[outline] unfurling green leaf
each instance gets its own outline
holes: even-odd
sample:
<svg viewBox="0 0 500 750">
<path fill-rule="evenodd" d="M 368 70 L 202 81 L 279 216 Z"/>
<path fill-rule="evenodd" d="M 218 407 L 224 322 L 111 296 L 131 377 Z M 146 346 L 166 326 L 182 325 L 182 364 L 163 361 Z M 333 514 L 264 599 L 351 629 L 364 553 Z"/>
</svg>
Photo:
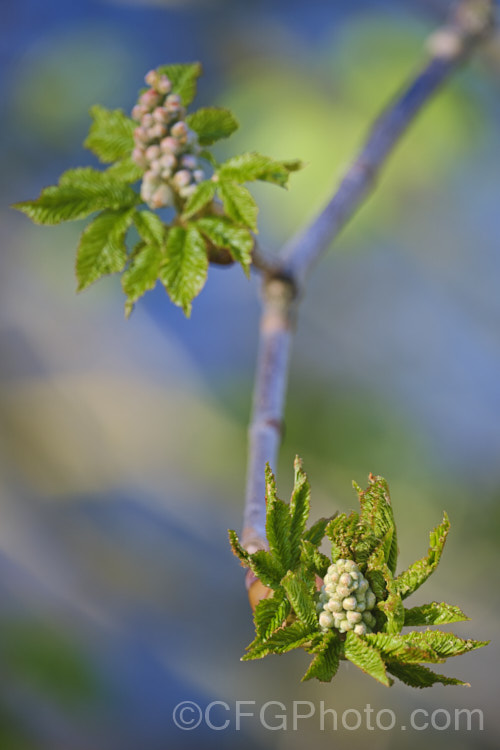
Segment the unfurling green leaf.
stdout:
<svg viewBox="0 0 500 750">
<path fill-rule="evenodd" d="M 205 284 L 208 267 L 208 262 L 204 239 L 195 227 L 190 226 L 186 229 L 182 227 L 174 227 L 170 230 L 166 245 L 164 262 L 160 270 L 160 278 L 165 286 L 172 301 L 183 309 L 188 318 L 190 314 L 192 301 L 199 293 Z"/>
<path fill-rule="evenodd" d="M 196 220 L 196 226 L 208 239 L 217 248 L 227 249 L 235 260 L 241 264 L 246 274 L 248 275 L 252 259 L 252 252 L 254 245 L 254 240 L 249 230 L 236 226 L 229 220 L 224 217 L 207 217 Z"/>
<path fill-rule="evenodd" d="M 276 592 L 273 596 L 260 600 L 257 605 L 254 614 L 254 619 L 257 636 L 263 640 L 269 638 L 277 629 L 282 627 L 291 610 L 290 603 L 281 590 Z"/>
<path fill-rule="evenodd" d="M 218 171 L 221 180 L 228 180 L 235 181 L 239 183 L 257 180 L 265 181 L 273 183 L 283 187 L 287 185 L 290 173 L 299 169 L 304 165 L 299 161 L 279 161 L 255 152 L 241 154 L 231 158 L 222 164 Z"/>
<path fill-rule="evenodd" d="M 124 158 L 112 164 L 106 171 L 105 173 L 117 181 L 127 184 L 135 183 L 143 177 L 144 170 L 140 167 L 130 158 Z"/>
<path fill-rule="evenodd" d="M 289 510 L 291 519 L 290 526 L 291 562 L 291 567 L 293 570 L 298 563 L 301 552 L 301 547 L 300 543 L 305 530 L 310 510 L 310 485 L 306 474 L 303 469 L 301 460 L 296 455 L 294 463 L 294 485 L 291 497 Z"/>
<path fill-rule="evenodd" d="M 352 545 L 356 534 L 359 517 L 357 513 L 351 512 L 348 517 L 346 514 L 337 515 L 331 520 L 326 529 L 326 534 L 332 543 L 332 561 L 334 562 L 340 558 L 353 558 Z"/>
<path fill-rule="evenodd" d="M 130 156 L 134 147 L 134 139 L 133 134 L 137 124 L 119 109 L 109 110 L 96 104 L 91 110 L 93 121 L 87 138 L 83 145 L 92 151 L 102 162 L 113 162 Z"/>
<path fill-rule="evenodd" d="M 304 534 L 304 539 L 310 542 L 315 546 L 319 546 L 325 535 L 327 527 L 330 523 L 336 516 L 336 514 L 327 518 L 321 518 L 312 525 Z"/>
<path fill-rule="evenodd" d="M 186 119 L 188 126 L 197 133 L 200 145 L 205 146 L 210 145 L 219 140 L 230 136 L 239 126 L 238 122 L 230 110 L 222 108 L 212 107 L 200 109 L 189 115 Z"/>
<path fill-rule="evenodd" d="M 243 548 L 239 540 L 237 533 L 233 530 L 228 530 L 229 539 L 232 551 L 235 556 L 238 557 L 241 563 L 245 567 L 250 567 L 250 554 L 247 550 Z"/>
<path fill-rule="evenodd" d="M 218 188 L 226 215 L 236 223 L 247 227 L 257 233 L 257 218 L 258 208 L 253 198 L 248 190 L 243 186 L 234 181 L 223 179 L 218 184 Z"/>
<path fill-rule="evenodd" d="M 301 622 L 295 621 L 291 625 L 278 629 L 265 641 L 257 640 L 250 644 L 247 652 L 240 660 L 245 661 L 260 658 L 270 653 L 281 654 L 302 646 L 309 642 L 311 638 L 311 633 L 309 628 Z"/>
<path fill-rule="evenodd" d="M 13 206 L 28 215 L 36 224 L 52 225 L 67 221 L 84 218 L 97 211 L 108 209 L 114 210 L 127 209 L 137 204 L 140 200 L 139 196 L 127 185 L 116 179 L 107 172 L 102 172 L 89 168 L 78 168 L 63 173 L 58 186 L 52 186 L 45 188 L 37 200 L 18 203 Z"/>
<path fill-rule="evenodd" d="M 313 543 L 305 539 L 302 539 L 301 544 L 301 549 L 300 560 L 307 570 L 313 571 L 315 575 L 323 578 L 330 564 L 330 560 L 325 555 L 321 553 Z"/>
<path fill-rule="evenodd" d="M 307 583 L 296 574 L 290 570 L 281 582 L 284 588 L 288 598 L 298 619 L 312 631 L 317 629 L 318 621 L 315 602 L 313 596 Z"/>
<path fill-rule="evenodd" d="M 341 652 L 341 642 L 337 633 L 330 631 L 324 634 L 324 638 L 312 649 L 310 649 L 310 653 L 315 653 L 315 656 L 306 672 L 302 678 L 302 682 L 310 679 L 315 678 L 323 682 L 329 682 L 335 675 L 338 670 Z"/>
<path fill-rule="evenodd" d="M 386 686 L 390 686 L 390 680 L 387 676 L 384 663 L 379 652 L 369 644 L 366 640 L 368 636 L 362 638 L 356 635 L 353 631 L 349 631 L 346 635 L 344 646 L 344 654 L 346 658 L 362 670 Z"/>
<path fill-rule="evenodd" d="M 445 685 L 449 685 L 470 686 L 469 683 L 463 682 L 457 679 L 434 673 L 433 671 L 428 668 L 421 665 L 413 664 L 402 664 L 391 661 L 387 663 L 387 671 L 404 683 L 412 687 L 419 688 L 430 687 L 437 683 Z"/>
<path fill-rule="evenodd" d="M 393 576 L 395 572 L 398 554 L 397 543 L 397 538 L 392 507 L 387 483 L 382 477 L 370 475 L 370 483 L 365 492 L 358 488 L 358 492 L 361 511 L 359 518 L 361 537 L 357 539 L 354 548 L 355 559 L 360 563 L 365 562 L 382 540 L 386 540 L 384 547 L 384 558 Z"/>
<path fill-rule="evenodd" d="M 199 212 L 214 199 L 217 187 L 213 181 L 209 180 L 205 180 L 198 185 L 194 193 L 189 198 L 183 210 L 183 218 L 185 219 L 189 218 Z"/>
<path fill-rule="evenodd" d="M 431 602 L 433 603 L 421 605 L 404 611 L 404 626 L 410 626 L 437 625 L 469 620 L 470 618 L 465 615 L 459 607 L 443 603 Z"/>
<path fill-rule="evenodd" d="M 121 271 L 125 266 L 127 258 L 127 251 L 125 243 L 125 235 L 132 222 L 135 209 L 124 209 L 117 211 L 106 211 L 98 215 L 83 231 L 77 251 L 76 272 L 78 283 L 78 291 L 82 290 L 104 275 Z"/>
<path fill-rule="evenodd" d="M 277 497 L 275 481 L 274 477 L 269 466 L 266 466 L 266 531 L 270 552 L 274 555 L 281 566 L 282 570 L 281 577 L 289 570 L 291 563 L 290 522 L 289 506 Z"/>
<path fill-rule="evenodd" d="M 453 634 L 430 630 L 421 632 L 417 631 L 408 633 L 391 635 L 382 633 L 370 634 L 365 636 L 365 640 L 381 653 L 383 657 L 391 661 L 403 661 L 407 663 L 416 663 L 420 662 L 437 663 L 442 662 L 449 657 L 461 655 L 467 652 L 487 645 L 488 641 L 464 640 Z"/>
<path fill-rule="evenodd" d="M 202 67 L 200 63 L 196 62 L 195 63 L 162 65 L 157 69 L 160 74 L 166 75 L 172 84 L 172 88 L 171 92 L 179 95 L 184 106 L 188 106 L 192 101 L 196 95 L 197 81 L 202 72 Z"/>
<path fill-rule="evenodd" d="M 422 585 L 436 568 L 439 562 L 450 526 L 448 517 L 445 512 L 442 523 L 433 530 L 430 534 L 430 545 L 427 556 L 415 562 L 405 571 L 398 576 L 395 580 L 397 588 L 403 599 L 410 595 Z"/>
</svg>

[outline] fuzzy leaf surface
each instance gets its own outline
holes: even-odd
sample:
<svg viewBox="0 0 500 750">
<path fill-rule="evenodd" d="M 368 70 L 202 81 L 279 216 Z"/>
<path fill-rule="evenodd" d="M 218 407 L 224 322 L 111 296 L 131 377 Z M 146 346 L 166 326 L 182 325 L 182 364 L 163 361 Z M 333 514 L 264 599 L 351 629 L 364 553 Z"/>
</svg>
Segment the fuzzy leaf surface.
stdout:
<svg viewBox="0 0 500 750">
<path fill-rule="evenodd" d="M 107 172 L 102 172 L 89 168 L 78 168 L 65 172 L 61 177 L 58 186 L 51 186 L 43 189 L 38 199 L 15 204 L 14 207 L 23 212 L 37 224 L 48 225 L 53 225 L 68 221 L 84 218 L 97 211 L 107 209 L 116 210 L 129 208 L 140 202 L 140 197 L 127 185 L 119 181 Z"/>
<path fill-rule="evenodd" d="M 137 250 L 132 258 L 128 267 L 124 272 L 122 276 L 122 288 L 127 297 L 125 305 L 125 313 L 128 318 L 137 300 L 144 295 L 146 291 L 152 290 L 155 286 L 159 276 L 160 267 L 163 257 L 161 246 L 157 243 L 143 244 Z"/>
<path fill-rule="evenodd" d="M 306 672 L 302 678 L 302 682 L 315 678 L 323 682 L 329 682 L 335 675 L 338 669 L 340 660 L 341 648 L 340 640 L 337 634 L 332 631 L 328 631 L 325 635 L 324 639 L 314 649 L 315 656 Z"/>
<path fill-rule="evenodd" d="M 164 74 L 168 77 L 172 84 L 172 88 L 171 92 L 179 95 L 184 106 L 188 106 L 195 97 L 197 88 L 197 80 L 202 72 L 202 67 L 199 62 L 184 64 L 173 64 L 160 66 L 157 70 L 160 74 Z"/>
<path fill-rule="evenodd" d="M 290 570 L 281 582 L 286 592 L 288 598 L 299 620 L 312 631 L 318 629 L 318 620 L 316 612 L 316 605 L 307 583 Z"/>
<path fill-rule="evenodd" d="M 217 247 L 227 249 L 230 253 L 234 260 L 240 263 L 248 277 L 249 271 L 252 260 L 252 252 L 254 245 L 254 240 L 249 230 L 236 226 L 230 221 L 224 217 L 207 217 L 197 220 L 196 225 L 199 230 Z"/>
<path fill-rule="evenodd" d="M 238 129 L 239 124 L 231 111 L 225 108 L 211 107 L 200 109 L 189 115 L 186 119 L 188 126 L 197 133 L 200 145 L 205 146 L 210 145 L 221 139 L 227 138 Z"/>
<path fill-rule="evenodd" d="M 218 190 L 222 200 L 225 213 L 236 223 L 247 227 L 257 233 L 257 220 L 258 208 L 250 192 L 243 186 L 234 181 L 225 179 L 218 183 Z"/>
<path fill-rule="evenodd" d="M 346 639 L 344 643 L 344 651 L 345 657 L 362 670 L 386 686 L 390 686 L 390 681 L 386 673 L 385 666 L 380 653 L 365 640 L 356 635 L 352 630 L 346 633 Z"/>
<path fill-rule="evenodd" d="M 123 209 L 118 211 L 106 211 L 100 214 L 86 227 L 81 236 L 77 252 L 76 270 L 79 292 L 104 275 L 122 271 L 127 261 L 127 249 L 125 243 L 125 235 L 132 222 L 135 209 Z"/>
<path fill-rule="evenodd" d="M 443 603 L 432 602 L 429 604 L 421 605 L 410 609 L 406 609 L 404 613 L 404 626 L 412 626 L 435 625 L 446 624 L 471 619 L 463 613 L 459 607 Z"/>
<path fill-rule="evenodd" d="M 299 161 L 279 161 L 255 152 L 249 152 L 231 158 L 222 164 L 218 171 L 220 178 L 226 180 L 232 180 L 239 183 L 257 180 L 265 181 L 273 183 L 283 187 L 286 187 L 291 172 L 296 171 L 304 165 Z"/>
<path fill-rule="evenodd" d="M 397 588 L 403 599 L 410 595 L 423 584 L 436 568 L 439 562 L 450 526 L 449 520 L 447 514 L 445 513 L 441 524 L 436 527 L 430 534 L 430 544 L 427 555 L 414 563 L 405 571 L 398 576 L 395 580 Z"/>
<path fill-rule="evenodd" d="M 160 278 L 165 286 L 172 301 L 183 309 L 186 316 L 189 317 L 191 311 L 192 301 L 199 293 L 205 284 L 208 268 L 208 261 L 205 243 L 202 236 L 196 228 L 191 226 L 186 229 L 182 227 L 173 227 L 168 234 L 164 260 L 160 272 Z"/>
<path fill-rule="evenodd" d="M 90 110 L 93 122 L 83 146 L 90 150 L 103 162 L 114 162 L 129 156 L 134 148 L 134 131 L 137 125 L 132 119 L 126 116 L 121 109 L 109 110 L 97 104 Z"/>
</svg>

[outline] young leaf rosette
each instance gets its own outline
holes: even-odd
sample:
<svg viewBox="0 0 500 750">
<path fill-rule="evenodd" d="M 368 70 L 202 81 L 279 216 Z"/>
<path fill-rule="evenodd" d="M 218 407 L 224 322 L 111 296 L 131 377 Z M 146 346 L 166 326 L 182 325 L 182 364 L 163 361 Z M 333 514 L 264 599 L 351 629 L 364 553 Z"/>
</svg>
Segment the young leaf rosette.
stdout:
<svg viewBox="0 0 500 750">
<path fill-rule="evenodd" d="M 310 506 L 310 486 L 300 460 L 296 458 L 293 491 L 288 505 L 277 497 L 274 475 L 266 468 L 266 526 L 268 549 L 250 553 L 242 547 L 235 531 L 228 531 L 233 553 L 273 593 L 258 602 L 254 614 L 256 635 L 242 659 L 252 660 L 301 648 L 314 657 L 302 680 L 330 681 L 336 675 L 341 660 L 348 660 L 382 684 L 390 687 L 395 677 L 410 686 L 421 688 L 440 683 L 444 685 L 468 685 L 463 681 L 436 673 L 425 664 L 441 664 L 449 657 L 463 654 L 486 645 L 487 641 L 465 640 L 449 632 L 428 629 L 416 631 L 412 627 L 444 625 L 470 619 L 457 606 L 435 602 L 406 609 L 404 601 L 424 583 L 438 565 L 450 526 L 447 514 L 431 533 L 428 553 L 396 576 L 398 552 L 396 529 L 388 486 L 383 477 L 370 475 L 367 490 L 354 485 L 359 497 L 360 511 L 321 519 L 307 529 Z M 331 544 L 331 557 L 327 557 L 319 548 L 325 536 Z"/>
<path fill-rule="evenodd" d="M 238 122 L 230 110 L 220 107 L 207 107 L 189 112 L 202 70 L 199 63 L 162 65 L 145 76 L 147 88 L 142 91 L 130 117 L 121 110 L 96 106 L 91 109 L 92 123 L 84 144 L 107 168 L 86 167 L 68 170 L 61 176 L 58 185 L 45 188 L 37 199 L 13 205 L 38 224 L 49 225 L 92 217 L 82 233 L 77 251 L 76 272 L 79 292 L 107 274 L 120 273 L 126 299 L 125 310 L 128 316 L 138 299 L 161 282 L 171 299 L 189 317 L 193 300 L 206 284 L 209 263 L 224 264 L 239 263 L 248 276 L 257 232 L 258 207 L 245 184 L 259 179 L 285 188 L 291 173 L 301 168 L 301 162 L 276 160 L 255 152 L 243 153 L 219 164 L 209 149 L 217 141 L 227 138 L 238 128 Z"/>
</svg>

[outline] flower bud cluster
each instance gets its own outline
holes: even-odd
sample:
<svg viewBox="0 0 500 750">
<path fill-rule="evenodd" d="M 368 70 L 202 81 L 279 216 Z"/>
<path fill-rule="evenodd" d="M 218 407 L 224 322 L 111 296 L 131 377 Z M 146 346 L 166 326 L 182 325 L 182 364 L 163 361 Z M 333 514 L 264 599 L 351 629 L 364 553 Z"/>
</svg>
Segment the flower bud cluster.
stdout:
<svg viewBox="0 0 500 750">
<path fill-rule="evenodd" d="M 317 606 L 320 627 L 325 632 L 332 628 L 336 628 L 342 633 L 352 630 L 358 635 L 363 635 L 371 632 L 376 623 L 375 618 L 371 611 L 376 605 L 376 597 L 354 560 L 340 559 L 329 567 L 324 579 L 324 584 L 321 589 Z"/>
<path fill-rule="evenodd" d="M 197 184 L 206 178 L 198 163 L 197 154 L 199 147 L 196 134 L 190 129 L 184 120 L 186 113 L 179 96 L 171 93 L 172 84 L 166 75 L 162 75 L 153 70 L 146 75 L 145 80 L 149 87 L 140 97 L 137 104 L 132 111 L 132 118 L 140 124 L 134 131 L 135 147 L 132 154 L 133 161 L 145 171 L 141 187 L 141 197 L 152 209 L 173 205 L 176 193 L 183 199 L 189 198 L 196 189 Z"/>
</svg>

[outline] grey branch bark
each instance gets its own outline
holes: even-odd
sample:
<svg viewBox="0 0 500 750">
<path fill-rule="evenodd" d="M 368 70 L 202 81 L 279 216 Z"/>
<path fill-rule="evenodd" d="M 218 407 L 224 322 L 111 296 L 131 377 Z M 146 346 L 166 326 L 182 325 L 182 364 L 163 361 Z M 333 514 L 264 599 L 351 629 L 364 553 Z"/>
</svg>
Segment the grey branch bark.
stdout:
<svg viewBox="0 0 500 750">
<path fill-rule="evenodd" d="M 396 100 L 385 110 L 375 123 L 364 145 L 348 170 L 332 198 L 311 224 L 288 242 L 278 255 L 276 268 L 264 271 L 263 304 L 252 418 L 249 433 L 249 454 L 242 542 L 250 552 L 266 546 L 265 521 L 265 492 L 264 469 L 267 461 L 275 469 L 282 432 L 284 403 L 298 290 L 302 291 L 307 275 L 374 187 L 377 176 L 393 149 L 415 117 L 435 92 L 468 57 L 478 43 L 487 37 L 494 27 L 494 6 L 490 0 L 462 0 L 453 11 L 447 25 L 433 34 L 428 41 L 429 60 Z"/>
</svg>

